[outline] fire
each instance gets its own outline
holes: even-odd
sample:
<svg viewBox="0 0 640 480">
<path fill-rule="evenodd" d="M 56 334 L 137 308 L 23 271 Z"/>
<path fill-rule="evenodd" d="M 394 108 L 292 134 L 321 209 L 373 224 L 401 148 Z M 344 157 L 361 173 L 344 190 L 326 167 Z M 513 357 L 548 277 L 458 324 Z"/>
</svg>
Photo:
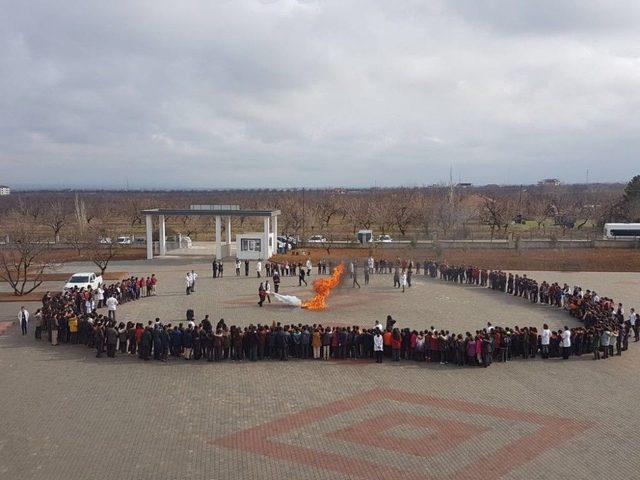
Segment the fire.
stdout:
<svg viewBox="0 0 640 480">
<path fill-rule="evenodd" d="M 339 284 L 344 272 L 344 265 L 340 263 L 334 270 L 333 274 L 328 278 L 319 279 L 314 281 L 313 286 L 316 296 L 312 299 L 302 304 L 302 307 L 310 310 L 324 310 L 326 307 L 326 299 L 334 288 Z"/>
</svg>

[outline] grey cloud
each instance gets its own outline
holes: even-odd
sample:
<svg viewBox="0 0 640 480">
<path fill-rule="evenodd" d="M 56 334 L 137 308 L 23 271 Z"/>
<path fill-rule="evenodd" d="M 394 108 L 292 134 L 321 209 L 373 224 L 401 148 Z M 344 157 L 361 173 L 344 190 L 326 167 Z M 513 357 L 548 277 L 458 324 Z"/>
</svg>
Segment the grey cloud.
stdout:
<svg viewBox="0 0 640 480">
<path fill-rule="evenodd" d="M 420 1 L 388 2 L 260 1 L 108 2 L 0 2 L 5 18 L 0 21 L 0 164 L 2 184 L 122 187 L 127 179 L 132 186 L 178 187 L 355 184 L 428 184 L 448 178 L 450 164 L 468 181 L 477 183 L 530 182 L 553 175 L 569 181 L 586 168 L 603 180 L 622 180 L 635 173 L 639 127 L 635 114 L 640 106 L 640 36 L 631 25 L 639 19 L 635 2 L 579 2 Z"/>
</svg>

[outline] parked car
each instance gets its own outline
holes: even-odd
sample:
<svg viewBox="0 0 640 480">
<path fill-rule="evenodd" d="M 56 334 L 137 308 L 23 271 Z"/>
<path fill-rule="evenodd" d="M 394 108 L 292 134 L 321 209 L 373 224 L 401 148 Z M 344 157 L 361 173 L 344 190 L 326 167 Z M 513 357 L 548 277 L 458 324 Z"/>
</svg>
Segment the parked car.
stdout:
<svg viewBox="0 0 640 480">
<path fill-rule="evenodd" d="M 192 248 L 192 241 L 190 237 L 183 235 L 171 235 L 166 237 L 166 242 L 173 242 L 177 243 L 179 240 L 180 242 L 179 248 Z"/>
<path fill-rule="evenodd" d="M 75 288 L 82 289 L 82 288 L 86 289 L 90 286 L 92 289 L 96 289 L 103 281 L 102 276 L 96 274 L 92 272 L 87 273 L 77 273 L 73 274 L 64 286 L 63 291 L 71 290 Z"/>
<path fill-rule="evenodd" d="M 321 235 L 314 235 L 309 238 L 308 243 L 326 243 L 327 241 L 325 237 Z"/>
<path fill-rule="evenodd" d="M 132 244 L 132 240 L 131 237 L 125 236 L 120 236 L 118 237 L 117 238 L 117 243 L 121 245 L 128 245 Z"/>
<path fill-rule="evenodd" d="M 289 244 L 294 248 L 298 245 L 299 241 L 298 239 L 292 236 L 278 236 L 277 238 L 280 243 Z"/>
<path fill-rule="evenodd" d="M 109 237 L 103 237 L 99 238 L 99 243 L 102 244 L 111 244 L 112 242 L 111 238 Z"/>
<path fill-rule="evenodd" d="M 380 243 L 389 243 L 393 241 L 391 237 L 388 235 L 384 234 L 382 235 L 378 235 L 377 239 L 376 241 Z"/>
</svg>

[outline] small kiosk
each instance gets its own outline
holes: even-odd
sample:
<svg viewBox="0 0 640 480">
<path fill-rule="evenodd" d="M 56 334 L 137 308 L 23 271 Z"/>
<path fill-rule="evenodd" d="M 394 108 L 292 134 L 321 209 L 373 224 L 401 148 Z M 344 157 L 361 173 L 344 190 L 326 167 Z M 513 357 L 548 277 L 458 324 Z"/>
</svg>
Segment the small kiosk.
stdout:
<svg viewBox="0 0 640 480">
<path fill-rule="evenodd" d="M 232 217 L 257 217 L 262 218 L 264 228 L 262 232 L 241 234 L 236 236 L 236 241 L 238 258 L 245 259 L 260 259 L 265 260 L 275 253 L 275 240 L 278 234 L 278 225 L 277 221 L 281 210 L 241 210 L 239 205 L 191 205 L 189 209 L 148 209 L 140 211 L 146 218 L 146 233 L 147 259 L 153 259 L 153 218 L 158 217 L 159 243 L 159 256 L 166 256 L 166 239 L 165 218 L 169 216 L 207 216 L 215 218 L 215 254 L 217 258 L 221 259 L 230 255 L 232 242 L 231 221 Z M 222 242 L 221 234 L 222 224 L 226 219 L 226 241 Z M 246 256 L 241 256 L 244 251 Z"/>
</svg>

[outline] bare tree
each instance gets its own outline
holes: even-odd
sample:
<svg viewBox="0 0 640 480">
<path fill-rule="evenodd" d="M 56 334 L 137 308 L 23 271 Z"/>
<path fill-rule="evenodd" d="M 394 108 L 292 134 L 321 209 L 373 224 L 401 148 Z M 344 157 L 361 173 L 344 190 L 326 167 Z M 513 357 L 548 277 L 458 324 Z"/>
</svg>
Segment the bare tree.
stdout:
<svg viewBox="0 0 640 480">
<path fill-rule="evenodd" d="M 282 211 L 282 232 L 287 235 L 292 235 L 297 237 L 305 224 L 305 220 L 306 211 L 304 211 L 300 202 L 295 198 L 284 198 L 280 204 L 280 207 Z"/>
<path fill-rule="evenodd" d="M 455 200 L 450 199 L 448 196 L 444 196 L 437 199 L 435 206 L 435 222 L 442 232 L 444 237 L 446 238 L 457 224 L 456 205 Z"/>
<path fill-rule="evenodd" d="M 44 209 L 43 206 L 42 201 L 36 198 L 32 198 L 26 199 L 23 197 L 19 197 L 17 202 L 16 209 L 18 214 L 24 217 L 30 217 L 35 223 L 42 214 Z"/>
<path fill-rule="evenodd" d="M 191 237 L 197 228 L 197 217 L 193 216 L 186 215 L 179 217 L 179 222 L 181 230 L 180 233 L 189 237 Z M 226 229 L 226 227 L 223 223 L 223 229 Z"/>
<path fill-rule="evenodd" d="M 416 226 L 419 226 L 426 238 L 431 236 L 431 229 L 434 223 L 435 212 L 434 211 L 435 202 L 432 196 L 428 195 L 424 192 L 421 192 L 416 199 L 415 218 Z"/>
<path fill-rule="evenodd" d="M 402 188 L 402 190 L 396 194 L 392 194 L 388 200 L 393 217 L 392 222 L 402 237 L 405 237 L 409 228 L 414 222 L 417 214 L 414 195 L 410 192 Z"/>
<path fill-rule="evenodd" d="M 546 223 L 549 218 L 550 212 L 550 207 L 548 199 L 540 195 L 527 195 L 526 210 L 527 215 L 535 221 L 537 226 L 537 231 L 543 230 L 543 233 L 546 233 Z"/>
<path fill-rule="evenodd" d="M 334 195 L 329 196 L 318 202 L 315 206 L 314 211 L 315 216 L 318 222 L 319 227 L 321 230 L 329 227 L 330 222 L 332 218 L 340 212 L 339 205 Z"/>
<path fill-rule="evenodd" d="M 75 226 L 80 236 L 84 236 L 86 232 L 88 224 L 85 201 L 79 199 L 79 197 L 76 193 L 74 200 L 74 215 L 76 224 Z"/>
<path fill-rule="evenodd" d="M 481 222 L 489 226 L 491 233 L 491 239 L 493 240 L 495 233 L 495 231 L 501 228 L 507 229 L 512 220 L 513 209 L 511 200 L 509 198 L 497 197 L 496 198 L 485 196 L 480 210 L 480 218 Z"/>
<path fill-rule="evenodd" d="M 143 221 L 141 211 L 142 209 L 141 204 L 138 199 L 134 196 L 127 201 L 124 206 L 125 214 L 128 220 L 130 226 L 133 227 L 137 224 L 141 225 Z"/>
<path fill-rule="evenodd" d="M 345 219 L 352 225 L 354 235 L 358 228 L 371 229 L 375 219 L 375 200 L 370 197 L 360 196 L 354 196 L 352 197 L 345 198 L 342 209 L 344 211 Z"/>
<path fill-rule="evenodd" d="M 394 210 L 393 205 L 380 195 L 378 195 L 373 198 L 373 218 L 377 228 L 381 234 L 387 234 L 394 221 Z"/>
<path fill-rule="evenodd" d="M 44 217 L 44 222 L 52 231 L 54 235 L 54 242 L 59 244 L 60 238 L 60 233 L 67 221 L 67 212 L 63 204 L 60 200 L 56 200 L 49 203 L 47 210 Z"/>
<path fill-rule="evenodd" d="M 116 256 L 122 247 L 116 240 L 116 234 L 110 229 L 108 225 L 104 223 L 94 225 L 88 235 L 87 242 L 84 247 L 88 258 L 100 269 L 100 274 L 103 276 L 110 263 Z"/>
<path fill-rule="evenodd" d="M 32 292 L 43 283 L 45 269 L 52 267 L 49 258 L 50 244 L 37 237 L 34 233 L 33 224 L 24 221 L 17 221 L 9 234 L 13 242 L 0 247 L 0 278 L 9 284 L 16 296 L 21 296 Z"/>
</svg>

